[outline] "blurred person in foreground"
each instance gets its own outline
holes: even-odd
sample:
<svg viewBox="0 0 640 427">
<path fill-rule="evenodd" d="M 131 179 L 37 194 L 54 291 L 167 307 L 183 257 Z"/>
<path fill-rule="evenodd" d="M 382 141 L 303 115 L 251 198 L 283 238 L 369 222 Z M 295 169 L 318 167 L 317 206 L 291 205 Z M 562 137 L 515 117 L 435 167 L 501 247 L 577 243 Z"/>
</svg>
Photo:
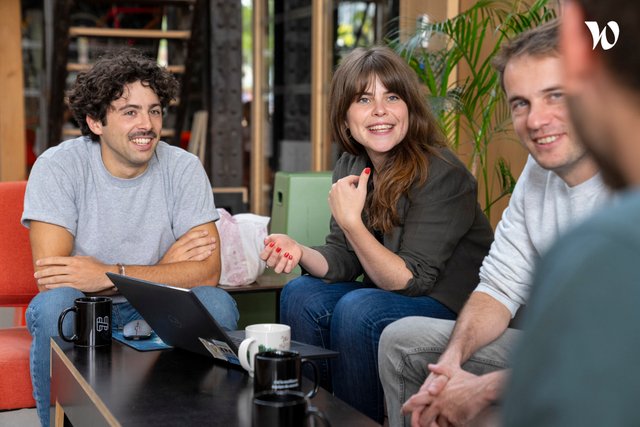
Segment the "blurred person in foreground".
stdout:
<svg viewBox="0 0 640 427">
<path fill-rule="evenodd" d="M 514 354 L 512 378 L 505 395 L 504 422 L 505 426 L 608 426 L 640 426 L 638 356 L 640 352 L 640 225 L 640 50 L 638 46 L 640 39 L 640 3 L 635 0 L 623 1 L 574 0 L 563 3 L 561 34 L 561 49 L 563 54 L 567 95 L 572 119 L 580 137 L 600 165 L 604 179 L 611 186 L 622 190 L 617 202 L 587 221 L 556 244 L 538 265 L 535 287 L 525 325 L 527 332 Z M 595 31 L 591 34 L 587 22 Z"/>
</svg>

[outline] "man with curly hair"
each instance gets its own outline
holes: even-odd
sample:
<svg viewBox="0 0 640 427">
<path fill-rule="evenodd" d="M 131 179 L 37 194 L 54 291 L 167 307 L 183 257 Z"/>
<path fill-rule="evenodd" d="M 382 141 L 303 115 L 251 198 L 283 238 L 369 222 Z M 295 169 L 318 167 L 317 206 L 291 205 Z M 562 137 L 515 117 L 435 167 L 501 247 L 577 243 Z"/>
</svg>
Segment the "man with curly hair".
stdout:
<svg viewBox="0 0 640 427">
<path fill-rule="evenodd" d="M 89 295 L 107 295 L 113 298 L 112 326 L 118 329 L 141 316 L 117 291 L 105 273 L 113 272 L 193 290 L 200 300 L 223 327 L 235 329 L 239 313 L 232 298 L 224 291 L 215 287 L 220 276 L 221 265 L 217 230 L 214 223 L 218 218 L 208 177 L 198 159 L 185 151 L 160 140 L 164 109 L 176 95 L 178 83 L 169 72 L 135 50 L 125 49 L 103 57 L 88 71 L 79 75 L 69 95 L 69 104 L 84 136 L 62 143 L 44 152 L 35 163 L 28 182 L 22 221 L 29 229 L 37 284 L 40 291 L 26 310 L 27 324 L 33 339 L 31 351 L 31 374 L 38 415 L 43 426 L 50 425 L 49 337 L 57 335 L 57 319 L 63 309 L 72 306 L 75 299 Z M 71 324 L 65 324 L 65 334 L 70 334 Z"/>
</svg>

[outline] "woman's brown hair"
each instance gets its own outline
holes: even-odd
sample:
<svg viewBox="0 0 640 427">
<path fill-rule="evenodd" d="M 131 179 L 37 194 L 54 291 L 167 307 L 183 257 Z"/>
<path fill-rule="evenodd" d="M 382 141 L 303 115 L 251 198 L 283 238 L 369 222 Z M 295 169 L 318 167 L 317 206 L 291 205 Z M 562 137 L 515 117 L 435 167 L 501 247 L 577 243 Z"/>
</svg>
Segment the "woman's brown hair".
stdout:
<svg viewBox="0 0 640 427">
<path fill-rule="evenodd" d="M 347 152 L 356 155 L 367 155 L 364 147 L 352 137 L 347 127 L 347 112 L 353 102 L 368 90 L 377 76 L 387 90 L 399 96 L 408 106 L 409 123 L 408 130 L 404 140 L 393 148 L 388 154 L 385 165 L 380 170 L 376 170 L 378 177 L 373 191 L 367 195 L 365 210 L 368 226 L 376 230 L 386 233 L 399 224 L 398 201 L 402 195 L 407 195 L 413 184 L 425 184 L 427 177 L 429 157 L 433 155 L 439 155 L 437 148 L 445 145 L 444 137 L 436 120 L 427 105 L 424 87 L 419 82 L 415 73 L 402 58 L 389 48 L 381 46 L 377 46 L 368 49 L 360 48 L 354 50 L 344 58 L 334 73 L 329 94 L 330 104 L 329 109 L 333 140 L 339 141 Z"/>
</svg>

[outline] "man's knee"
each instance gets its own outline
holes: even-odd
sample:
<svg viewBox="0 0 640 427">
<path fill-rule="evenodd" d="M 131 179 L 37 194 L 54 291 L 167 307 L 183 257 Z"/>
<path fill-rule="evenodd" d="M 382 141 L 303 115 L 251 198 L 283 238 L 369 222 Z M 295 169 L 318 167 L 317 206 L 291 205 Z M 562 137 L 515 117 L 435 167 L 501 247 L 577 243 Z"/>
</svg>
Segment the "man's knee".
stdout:
<svg viewBox="0 0 640 427">
<path fill-rule="evenodd" d="M 396 333 L 396 331 L 398 320 L 388 325 L 383 331 L 380 337 L 379 348 L 379 356 L 390 355 L 397 350 L 398 346 L 397 345 L 399 338 Z M 380 360 L 384 359 L 381 356 Z"/>
<path fill-rule="evenodd" d="M 430 348 L 446 347 L 453 329 L 455 322 L 451 320 L 417 316 L 411 316 L 395 321 L 386 328 L 387 335 L 392 335 L 397 342 L 403 342 L 413 346 L 418 346 Z"/>
<path fill-rule="evenodd" d="M 83 293 L 74 288 L 64 287 L 41 292 L 34 297 L 27 308 L 26 317 L 27 327 L 33 336 L 36 327 L 41 326 L 47 326 L 56 325 L 57 330 L 57 320 L 63 310 L 74 305 L 75 299 L 85 297 Z M 65 326 L 71 321 L 65 319 Z"/>
<path fill-rule="evenodd" d="M 239 314 L 236 303 L 229 293 L 220 288 L 209 286 L 200 286 L 191 289 L 198 298 L 221 326 L 229 330 L 236 330 L 239 318 Z"/>
</svg>

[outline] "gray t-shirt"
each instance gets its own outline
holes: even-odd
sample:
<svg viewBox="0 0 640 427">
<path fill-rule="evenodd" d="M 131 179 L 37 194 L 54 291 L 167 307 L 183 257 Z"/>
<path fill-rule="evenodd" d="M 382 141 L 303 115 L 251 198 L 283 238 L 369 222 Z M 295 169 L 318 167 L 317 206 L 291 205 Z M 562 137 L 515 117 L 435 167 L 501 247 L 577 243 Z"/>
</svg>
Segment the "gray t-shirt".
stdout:
<svg viewBox="0 0 640 427">
<path fill-rule="evenodd" d="M 84 137 L 63 142 L 40 155 L 31 172 L 26 191 L 22 224 L 29 227 L 31 219 L 62 226 L 74 236 L 74 247 L 72 255 L 91 256 L 106 264 L 155 265 L 176 240 L 191 228 L 218 219 L 209 179 L 196 156 L 160 141 L 145 173 L 133 179 L 122 179 L 114 177 L 106 170 L 101 157 L 100 144 Z"/>
</svg>

